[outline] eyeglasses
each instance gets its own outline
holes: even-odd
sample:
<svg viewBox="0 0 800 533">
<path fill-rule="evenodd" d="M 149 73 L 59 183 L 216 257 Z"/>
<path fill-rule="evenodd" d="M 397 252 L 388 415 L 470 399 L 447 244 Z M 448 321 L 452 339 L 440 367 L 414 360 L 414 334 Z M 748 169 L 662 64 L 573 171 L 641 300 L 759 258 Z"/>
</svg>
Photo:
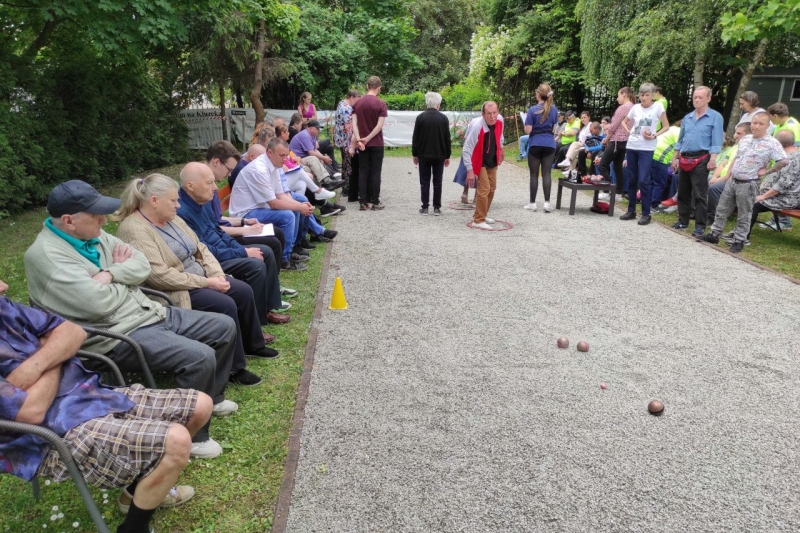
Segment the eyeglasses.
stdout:
<svg viewBox="0 0 800 533">
<path fill-rule="evenodd" d="M 236 167 L 232 168 L 228 167 L 225 163 L 220 160 L 220 164 L 226 168 L 228 172 L 227 171 L 226 176 L 229 176 L 231 173 L 235 168 Z"/>
</svg>

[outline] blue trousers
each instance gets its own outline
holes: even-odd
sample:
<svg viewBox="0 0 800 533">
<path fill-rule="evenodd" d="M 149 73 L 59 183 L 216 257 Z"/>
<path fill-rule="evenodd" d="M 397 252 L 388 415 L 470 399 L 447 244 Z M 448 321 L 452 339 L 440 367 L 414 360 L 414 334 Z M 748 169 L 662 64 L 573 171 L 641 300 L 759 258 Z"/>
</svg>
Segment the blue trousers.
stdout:
<svg viewBox="0 0 800 533">
<path fill-rule="evenodd" d="M 250 211 L 244 218 L 255 218 L 260 222 L 265 224 L 271 223 L 278 227 L 284 232 L 285 238 L 285 245 L 283 251 L 282 263 L 286 263 L 290 261 L 293 248 L 297 238 L 298 230 L 300 226 L 300 213 L 288 210 L 276 210 L 264 208 L 260 208 Z"/>
<path fill-rule="evenodd" d="M 654 151 L 637 150 L 627 149 L 626 154 L 628 174 L 628 184 L 627 188 L 629 205 L 628 212 L 635 212 L 637 200 L 636 196 L 637 190 L 641 190 L 642 216 L 649 216 L 651 211 L 651 200 L 652 196 L 651 189 L 650 175 Z"/>
<path fill-rule="evenodd" d="M 670 165 L 653 160 L 650 173 L 652 185 L 651 208 L 657 208 L 661 201 L 665 199 L 664 194 L 667 189 L 668 182 L 670 177 L 669 173 Z"/>
<path fill-rule="evenodd" d="M 524 135 L 519 138 L 519 154 L 520 158 L 527 158 L 528 149 L 528 145 L 529 135 Z"/>
<path fill-rule="evenodd" d="M 313 216 L 308 216 L 300 215 L 300 225 L 296 242 L 298 242 L 306 238 L 306 233 L 309 229 L 316 235 L 320 235 L 325 230 L 322 226 L 318 224 Z M 308 198 L 300 193 L 292 192 L 291 195 L 297 201 L 303 203 L 308 202 Z"/>
</svg>

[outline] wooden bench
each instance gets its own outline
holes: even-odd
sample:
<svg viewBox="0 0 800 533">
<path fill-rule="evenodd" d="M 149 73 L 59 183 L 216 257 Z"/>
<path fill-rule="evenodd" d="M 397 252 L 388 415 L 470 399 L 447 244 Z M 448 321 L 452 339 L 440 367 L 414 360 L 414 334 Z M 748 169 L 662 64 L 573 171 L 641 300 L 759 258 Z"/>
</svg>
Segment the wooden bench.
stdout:
<svg viewBox="0 0 800 533">
<path fill-rule="evenodd" d="M 787 210 L 773 211 L 773 216 L 775 224 L 777 231 L 782 232 L 779 220 L 779 215 L 787 216 L 793 218 L 800 219 L 800 209 L 790 209 L 792 210 Z"/>
<path fill-rule="evenodd" d="M 567 181 L 566 178 L 559 178 L 558 183 L 556 209 L 560 209 L 563 189 L 565 187 L 572 190 L 570 204 L 569 215 L 574 215 L 575 211 L 577 194 L 579 190 L 594 190 L 593 206 L 597 206 L 599 193 L 602 191 L 610 191 L 609 208 L 608 215 L 613 217 L 615 204 L 616 188 L 614 184 L 606 184 L 600 185 L 585 183 L 575 183 Z"/>
<path fill-rule="evenodd" d="M 218 190 L 218 195 L 220 200 L 221 210 L 223 214 L 228 211 L 230 202 L 231 187 L 227 184 Z"/>
</svg>

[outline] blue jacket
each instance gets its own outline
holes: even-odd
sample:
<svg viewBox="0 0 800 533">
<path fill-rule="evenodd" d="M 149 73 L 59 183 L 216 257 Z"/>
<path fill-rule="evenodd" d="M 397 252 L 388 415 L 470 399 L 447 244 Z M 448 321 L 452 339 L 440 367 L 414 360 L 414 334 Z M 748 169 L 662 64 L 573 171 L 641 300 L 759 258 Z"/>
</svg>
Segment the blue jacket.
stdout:
<svg viewBox="0 0 800 533">
<path fill-rule="evenodd" d="M 205 244 L 220 263 L 228 260 L 247 257 L 246 249 L 221 229 L 214 214 L 211 202 L 201 205 L 194 201 L 182 188 L 179 192 L 180 207 L 177 213 L 197 235 L 201 242 Z"/>
</svg>

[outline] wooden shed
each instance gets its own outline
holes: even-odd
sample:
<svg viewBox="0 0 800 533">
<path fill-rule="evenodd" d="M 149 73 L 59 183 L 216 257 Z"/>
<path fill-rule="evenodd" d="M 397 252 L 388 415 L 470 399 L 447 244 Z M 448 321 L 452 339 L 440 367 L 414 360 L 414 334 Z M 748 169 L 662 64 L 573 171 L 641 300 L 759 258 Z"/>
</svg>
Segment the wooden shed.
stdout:
<svg viewBox="0 0 800 533">
<path fill-rule="evenodd" d="M 766 108 L 775 102 L 784 102 L 789 108 L 790 116 L 800 118 L 800 68 L 767 67 L 757 69 L 747 89 L 758 93 L 761 107 Z"/>
</svg>

